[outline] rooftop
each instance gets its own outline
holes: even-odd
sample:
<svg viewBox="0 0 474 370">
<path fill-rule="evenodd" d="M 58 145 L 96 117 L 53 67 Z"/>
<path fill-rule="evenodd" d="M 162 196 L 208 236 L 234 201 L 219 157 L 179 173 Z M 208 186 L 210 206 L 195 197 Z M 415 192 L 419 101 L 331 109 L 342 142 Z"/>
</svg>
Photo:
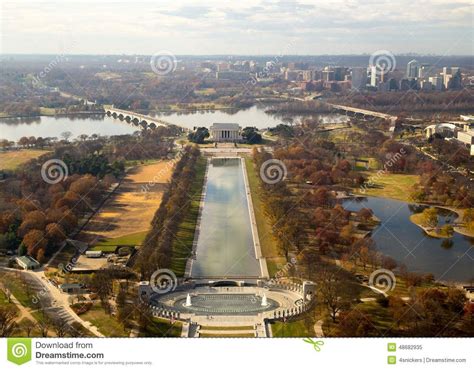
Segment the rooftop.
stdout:
<svg viewBox="0 0 474 370">
<path fill-rule="evenodd" d="M 223 130 L 240 130 L 240 128 L 239 124 L 235 123 L 213 123 L 211 127 L 210 126 L 211 131 L 212 129 Z"/>
<path fill-rule="evenodd" d="M 40 265 L 40 263 L 30 256 L 26 255 L 25 256 L 17 257 L 16 258 L 17 263 L 20 263 L 28 268 L 36 267 Z"/>
</svg>

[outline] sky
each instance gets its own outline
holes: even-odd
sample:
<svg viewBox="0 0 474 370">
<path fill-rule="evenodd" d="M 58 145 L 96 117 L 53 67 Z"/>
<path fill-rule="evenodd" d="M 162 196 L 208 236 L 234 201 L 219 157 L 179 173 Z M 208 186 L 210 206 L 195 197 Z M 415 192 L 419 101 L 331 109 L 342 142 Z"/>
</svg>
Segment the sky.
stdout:
<svg viewBox="0 0 474 370">
<path fill-rule="evenodd" d="M 107 1 L 75 0 L 51 1 L 0 0 L 0 53 L 5 54 L 133 54 L 152 55 L 164 49 L 175 55 L 210 55 L 214 54 L 275 55 L 370 54 L 378 50 L 387 50 L 395 54 L 406 53 L 445 55 L 473 55 L 473 16 L 474 2 L 470 0 L 402 0 L 379 1 L 369 0 L 315 0 L 311 1 L 267 0 L 210 1 L 168 0 Z"/>
</svg>

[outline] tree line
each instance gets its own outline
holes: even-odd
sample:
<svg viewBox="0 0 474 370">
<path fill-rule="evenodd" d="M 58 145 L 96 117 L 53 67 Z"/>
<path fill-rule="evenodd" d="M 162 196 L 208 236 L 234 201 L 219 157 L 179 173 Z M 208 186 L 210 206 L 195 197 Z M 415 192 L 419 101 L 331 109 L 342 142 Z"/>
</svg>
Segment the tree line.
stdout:
<svg viewBox="0 0 474 370">
<path fill-rule="evenodd" d="M 55 145 L 51 153 L 38 159 L 34 159 L 17 170 L 10 173 L 0 185 L 1 212 L 0 217 L 0 249 L 5 253 L 9 251 L 22 255 L 27 254 L 43 262 L 56 251 L 65 240 L 76 231 L 80 220 L 87 214 L 94 211 L 108 193 L 109 187 L 125 174 L 126 161 L 167 157 L 172 148 L 172 138 L 168 129 L 160 131 L 108 138 L 100 137 L 96 139 L 71 143 L 62 142 Z M 45 182 L 42 167 L 47 159 L 61 160 L 65 165 L 58 174 L 62 181 L 55 183 Z M 139 147 L 139 149 L 126 152 L 127 148 Z"/>
<path fill-rule="evenodd" d="M 151 229 L 146 237 L 135 265 L 140 272 L 142 279 L 149 279 L 152 273 L 159 268 L 170 268 L 173 255 L 173 243 L 179 226 L 184 217 L 187 213 L 190 206 L 190 196 L 192 186 L 196 176 L 196 164 L 200 156 L 200 152 L 198 148 L 194 146 L 186 146 L 183 150 L 180 160 L 176 163 L 175 168 L 167 188 L 163 195 L 160 206 L 156 212 L 151 223 Z"/>
</svg>

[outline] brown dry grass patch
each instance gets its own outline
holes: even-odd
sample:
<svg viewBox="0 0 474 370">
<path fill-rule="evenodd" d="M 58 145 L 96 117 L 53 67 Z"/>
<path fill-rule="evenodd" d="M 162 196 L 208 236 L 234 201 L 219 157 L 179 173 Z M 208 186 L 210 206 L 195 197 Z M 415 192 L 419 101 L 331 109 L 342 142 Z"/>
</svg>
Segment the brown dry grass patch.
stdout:
<svg viewBox="0 0 474 370">
<path fill-rule="evenodd" d="M 155 163 L 138 166 L 130 170 L 115 194 L 109 199 L 98 213 L 94 216 L 80 236 L 79 239 L 90 242 L 95 240 L 97 242 L 106 239 L 111 239 L 149 230 L 151 221 L 160 204 L 167 183 L 171 177 L 173 169 L 172 161 L 161 161 Z"/>
</svg>

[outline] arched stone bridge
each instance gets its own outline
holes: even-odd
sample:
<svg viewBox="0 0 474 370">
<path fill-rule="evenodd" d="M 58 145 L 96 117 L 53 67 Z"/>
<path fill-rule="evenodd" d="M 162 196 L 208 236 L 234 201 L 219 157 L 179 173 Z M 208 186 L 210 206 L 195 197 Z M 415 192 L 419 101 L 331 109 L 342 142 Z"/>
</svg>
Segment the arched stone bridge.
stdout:
<svg viewBox="0 0 474 370">
<path fill-rule="evenodd" d="M 133 112 L 121 109 L 115 108 L 112 106 L 104 106 L 104 110 L 106 114 L 115 118 L 126 121 L 131 124 L 142 127 L 143 129 L 150 128 L 155 128 L 159 126 L 168 126 L 172 124 L 157 118 Z"/>
</svg>

